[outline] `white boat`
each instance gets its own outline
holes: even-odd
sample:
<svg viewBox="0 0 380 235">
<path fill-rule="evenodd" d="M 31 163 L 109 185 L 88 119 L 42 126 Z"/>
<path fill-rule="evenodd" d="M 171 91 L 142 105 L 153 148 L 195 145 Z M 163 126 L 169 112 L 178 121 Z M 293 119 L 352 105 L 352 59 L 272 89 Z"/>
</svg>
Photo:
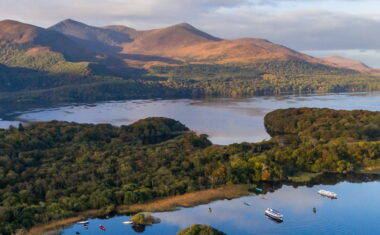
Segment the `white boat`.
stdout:
<svg viewBox="0 0 380 235">
<path fill-rule="evenodd" d="M 283 219 L 283 215 L 279 212 L 271 208 L 267 208 L 265 211 L 265 215 L 275 220 L 282 221 Z"/>
<path fill-rule="evenodd" d="M 323 196 L 324 196 L 335 199 L 337 198 L 337 194 L 333 192 L 325 190 L 319 190 L 318 193 L 319 194 Z"/>
<path fill-rule="evenodd" d="M 89 224 L 89 221 L 80 221 L 78 222 L 76 223 L 78 224 Z"/>
<path fill-rule="evenodd" d="M 133 224 L 133 222 L 131 221 L 127 221 L 123 222 L 123 224 Z"/>
</svg>

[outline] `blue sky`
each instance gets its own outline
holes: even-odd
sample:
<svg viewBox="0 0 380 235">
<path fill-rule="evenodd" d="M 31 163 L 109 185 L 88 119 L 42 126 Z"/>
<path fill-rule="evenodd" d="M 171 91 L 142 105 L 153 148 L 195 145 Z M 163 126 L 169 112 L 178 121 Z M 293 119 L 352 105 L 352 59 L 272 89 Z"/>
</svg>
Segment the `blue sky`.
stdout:
<svg viewBox="0 0 380 235">
<path fill-rule="evenodd" d="M 217 36 L 225 38 L 255 37 L 262 38 L 317 56 L 340 55 L 362 60 L 368 64 L 380 68 L 380 13 L 380 0 L 374 0 L 0 0 L 0 16 L 4 19 L 12 19 L 37 25 L 47 27 L 67 18 L 71 18 L 91 25 L 102 26 L 113 24 L 120 24 L 139 29 L 148 29 L 162 27 L 182 22 L 188 22 L 199 28 Z"/>
</svg>

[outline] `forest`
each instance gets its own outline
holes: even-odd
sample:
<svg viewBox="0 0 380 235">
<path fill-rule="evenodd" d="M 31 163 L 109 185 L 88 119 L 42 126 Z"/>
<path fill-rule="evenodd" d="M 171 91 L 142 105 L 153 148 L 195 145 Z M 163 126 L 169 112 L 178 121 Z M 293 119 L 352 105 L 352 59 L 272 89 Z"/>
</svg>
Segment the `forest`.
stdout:
<svg viewBox="0 0 380 235">
<path fill-rule="evenodd" d="M 34 225 L 47 223 L 51 221 L 76 215 L 81 212 L 92 209 L 101 209 L 108 213 L 114 211 L 118 205 L 127 205 L 149 201 L 158 198 L 222 186 L 228 184 L 246 184 L 267 181 L 290 181 L 291 177 L 301 172 L 317 173 L 325 172 L 345 173 L 357 171 L 366 167 L 380 167 L 380 112 L 358 111 L 340 111 L 328 109 L 299 108 L 274 111 L 265 116 L 265 126 L 272 139 L 257 143 L 242 143 L 225 146 L 213 145 L 204 134 L 198 135 L 179 122 L 171 119 L 158 117 L 144 119 L 127 126 L 116 127 L 108 124 L 81 124 L 55 121 L 15 127 L 0 130 L 0 234 L 10 234 L 19 231 L 26 231 Z"/>
<path fill-rule="evenodd" d="M 57 73 L 52 66 L 49 67 L 46 62 L 54 59 L 43 57 L 35 61 L 16 57 L 13 67 L 0 65 L 0 104 L 34 104 L 68 102 L 85 102 L 110 100 L 158 98 L 189 98 L 212 97 L 239 97 L 271 95 L 321 93 L 340 92 L 357 92 L 376 91 L 380 90 L 380 77 L 358 73 L 351 70 L 335 69 L 321 65 L 317 65 L 295 60 L 285 61 L 264 61 L 251 65 L 235 65 L 191 64 L 172 66 L 153 66 L 149 69 L 141 69 L 127 68 L 122 71 L 112 71 L 95 63 L 86 64 L 85 69 L 79 71 L 75 71 L 77 63 L 57 66 L 61 68 L 67 65 L 71 68 Z M 24 66 L 24 61 L 28 61 L 28 68 L 20 68 L 16 66 L 20 64 Z M 49 69 L 41 70 L 41 66 Z M 58 62 L 61 63 L 59 58 L 55 58 Z"/>
</svg>

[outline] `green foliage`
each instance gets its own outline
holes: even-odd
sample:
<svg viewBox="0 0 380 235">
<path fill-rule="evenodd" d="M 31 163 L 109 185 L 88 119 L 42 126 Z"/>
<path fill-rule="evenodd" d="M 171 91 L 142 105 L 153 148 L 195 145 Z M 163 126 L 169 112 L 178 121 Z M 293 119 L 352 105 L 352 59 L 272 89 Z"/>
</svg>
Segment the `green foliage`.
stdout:
<svg viewBox="0 0 380 235">
<path fill-rule="evenodd" d="M 190 227 L 185 229 L 178 232 L 177 235 L 225 235 L 225 233 L 218 230 L 210 226 L 206 225 L 195 224 Z"/>
<path fill-rule="evenodd" d="M 140 213 L 136 214 L 131 217 L 131 221 L 135 224 L 140 225 L 151 225 L 159 222 L 159 219 L 152 216 L 150 213 L 144 212 L 145 213 Z"/>
<path fill-rule="evenodd" d="M 182 124 L 174 120 L 165 118 L 148 118 L 127 126 L 116 127 L 106 124 L 95 125 L 57 122 L 38 123 L 0 131 L 0 234 L 14 233 L 18 229 L 26 229 L 36 224 L 67 217 L 89 209 L 101 209 L 105 211 L 114 211 L 117 205 L 140 203 L 162 197 L 230 184 L 254 183 L 260 181 L 298 180 L 307 181 L 322 172 L 332 172 L 343 173 L 353 171 L 364 167 L 380 165 L 380 113 L 365 111 L 339 111 L 327 109 L 314 109 L 303 108 L 273 111 L 265 117 L 265 126 L 273 137 L 269 142 L 235 144 L 224 146 L 211 145 L 206 135 L 197 135 Z"/>
<path fill-rule="evenodd" d="M 215 80 L 238 79 L 250 79 L 259 77 L 261 74 L 255 68 L 238 66 L 226 65 L 199 64 L 198 64 L 187 64 L 189 65 L 171 66 L 154 66 L 150 68 L 150 72 L 154 75 L 160 76 L 167 77 L 173 80 Z"/>
<path fill-rule="evenodd" d="M 73 102 L 123 99 L 164 98 L 185 98 L 210 96 L 225 97 L 236 97 L 266 95 L 299 94 L 337 92 L 380 91 L 380 81 L 379 77 L 360 74 L 350 70 L 336 69 L 322 65 L 312 64 L 296 60 L 272 61 L 264 61 L 251 65 L 227 65 L 193 64 L 173 66 L 155 66 L 150 69 L 148 75 L 146 70 L 130 68 L 111 58 L 107 60 L 95 62 L 69 62 L 59 53 L 51 51 L 34 55 L 27 51 L 27 46 L 6 45 L 0 47 L 0 62 L 12 67 L 0 66 L 0 103 L 8 103 Z"/>
<path fill-rule="evenodd" d="M 88 67 L 89 63 L 87 62 L 72 62 L 66 61 L 63 55 L 57 52 L 45 50 L 41 53 L 36 53 L 36 55 L 31 55 L 31 53 L 28 53 L 28 45 L 17 45 L 7 44 L 0 46 L 0 63 L 7 64 L 5 65 L 20 67 L 33 69 L 41 71 L 46 71 L 54 73 L 72 74 L 81 75 L 88 75 L 90 72 Z"/>
<path fill-rule="evenodd" d="M 14 92 L 8 92 L 0 93 L 0 104 L 31 104 L 48 103 L 69 102 L 88 101 L 111 100 L 131 99 L 168 98 L 189 97 L 190 91 L 186 89 L 175 89 L 153 82 L 144 82 L 129 80 L 122 80 L 114 78 L 107 78 L 109 79 L 100 78 L 96 80 L 94 78 L 82 79 L 77 79 L 74 78 L 61 81 L 65 83 L 71 81 L 72 81 L 72 85 L 64 85 L 56 87 L 39 90 L 22 91 Z"/>
</svg>

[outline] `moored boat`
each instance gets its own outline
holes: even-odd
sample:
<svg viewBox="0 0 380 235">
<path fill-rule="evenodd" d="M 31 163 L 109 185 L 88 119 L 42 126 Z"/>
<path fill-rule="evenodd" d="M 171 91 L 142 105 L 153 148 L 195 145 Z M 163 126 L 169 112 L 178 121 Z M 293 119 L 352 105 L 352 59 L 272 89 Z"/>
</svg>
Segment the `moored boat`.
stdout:
<svg viewBox="0 0 380 235">
<path fill-rule="evenodd" d="M 283 214 L 282 214 L 279 212 L 271 208 L 267 208 L 265 211 L 265 215 L 271 218 L 272 219 L 280 221 L 283 221 Z"/>
<path fill-rule="evenodd" d="M 319 190 L 318 193 L 319 194 L 323 196 L 335 199 L 337 198 L 337 194 L 333 192 L 325 190 Z"/>
<path fill-rule="evenodd" d="M 133 224 L 133 222 L 131 221 L 127 221 L 123 222 L 123 224 Z"/>
<path fill-rule="evenodd" d="M 82 221 L 76 222 L 79 224 L 88 224 L 90 222 L 86 220 L 87 221 Z"/>
</svg>

